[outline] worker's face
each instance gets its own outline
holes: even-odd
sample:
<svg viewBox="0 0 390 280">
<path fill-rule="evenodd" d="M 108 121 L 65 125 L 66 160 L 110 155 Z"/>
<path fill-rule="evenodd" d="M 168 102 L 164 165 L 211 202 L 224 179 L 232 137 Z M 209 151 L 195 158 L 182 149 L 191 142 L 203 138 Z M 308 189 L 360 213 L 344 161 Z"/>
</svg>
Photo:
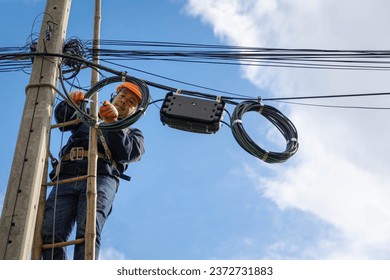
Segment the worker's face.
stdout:
<svg viewBox="0 0 390 280">
<path fill-rule="evenodd" d="M 139 104 L 137 100 L 132 92 L 125 88 L 122 88 L 115 97 L 112 102 L 112 103 L 116 108 L 118 112 L 118 118 L 125 118 L 129 116 L 135 112 Z"/>
</svg>

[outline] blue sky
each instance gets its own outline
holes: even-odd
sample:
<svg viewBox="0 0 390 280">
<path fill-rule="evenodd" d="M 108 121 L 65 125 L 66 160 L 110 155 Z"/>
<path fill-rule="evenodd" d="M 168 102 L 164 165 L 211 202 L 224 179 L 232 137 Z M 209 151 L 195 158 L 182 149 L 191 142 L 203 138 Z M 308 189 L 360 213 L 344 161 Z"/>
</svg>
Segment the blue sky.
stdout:
<svg viewBox="0 0 390 280">
<path fill-rule="evenodd" d="M 389 197 L 387 164 L 389 133 L 386 127 L 387 111 L 338 110 L 312 107 L 279 105 L 274 103 L 269 105 L 276 106 L 291 119 L 298 129 L 300 145 L 299 152 L 285 163 L 270 165 L 247 154 L 234 139 L 230 129 L 223 125 L 216 134 L 207 135 L 184 132 L 163 126 L 159 118 L 159 109 L 153 104 L 135 125 L 145 133 L 146 153 L 141 162 L 131 165 L 126 173 L 133 177 L 131 182 L 122 181 L 112 213 L 103 231 L 101 259 L 319 259 L 389 259 L 390 205 L 385 198 Z M 102 1 L 101 39 L 181 42 L 203 44 L 226 44 L 260 47 L 362 49 L 388 49 L 390 39 L 383 35 L 390 21 L 386 13 L 390 5 L 385 1 L 320 0 L 311 2 L 300 0 L 229 0 L 194 0 L 132 1 Z M 125 65 L 181 81 L 255 97 L 317 95 L 357 92 L 388 91 L 387 73 L 381 72 L 311 70 L 274 68 L 251 68 L 166 62 L 130 61 Z M 0 73 L 0 88 L 7 105 L 0 111 L 1 119 L 7 123 L 7 133 L 1 138 L 0 203 L 5 194 L 25 98 L 24 90 L 30 76 L 24 72 Z M 39 32 L 45 1 L 0 0 L 2 6 L 0 38 L 1 47 L 26 45 L 32 32 Z M 73 1 L 66 36 L 92 39 L 94 1 Z M 245 124 L 253 138 L 266 147 L 284 147 L 277 131 L 259 116 L 253 116 Z M 390 106 L 388 98 L 377 98 L 326 101 L 338 105 Z M 197 89 L 130 70 L 129 75 L 184 89 Z M 51 151 L 58 151 L 60 134 L 54 130 Z M 150 87 L 153 100 L 163 98 L 166 92 Z M 87 75 L 80 81 L 86 85 L 90 81 Z"/>
</svg>

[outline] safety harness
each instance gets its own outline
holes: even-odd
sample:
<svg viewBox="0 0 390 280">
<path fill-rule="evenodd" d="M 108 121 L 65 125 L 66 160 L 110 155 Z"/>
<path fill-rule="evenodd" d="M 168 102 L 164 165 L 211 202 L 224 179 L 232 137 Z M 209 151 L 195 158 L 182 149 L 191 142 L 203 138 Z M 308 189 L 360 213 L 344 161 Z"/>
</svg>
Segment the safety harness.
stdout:
<svg viewBox="0 0 390 280">
<path fill-rule="evenodd" d="M 51 152 L 50 155 L 51 159 L 54 164 L 56 165 L 56 169 L 55 176 L 51 179 L 53 180 L 58 177 L 61 167 L 61 163 L 64 161 L 74 161 L 81 160 L 88 157 L 88 150 L 86 150 L 82 147 L 73 147 L 70 151 L 70 152 L 61 157 L 59 161 L 58 161 L 52 157 Z M 117 169 L 117 165 L 116 161 L 112 159 L 112 155 L 104 136 L 101 130 L 99 128 L 98 130 L 98 134 L 104 149 L 105 154 L 99 153 L 97 153 L 98 157 L 98 158 L 103 159 L 108 162 L 115 168 Z M 114 176 L 121 178 L 125 180 L 130 181 L 131 177 L 124 174 L 119 175 L 121 176 Z"/>
</svg>

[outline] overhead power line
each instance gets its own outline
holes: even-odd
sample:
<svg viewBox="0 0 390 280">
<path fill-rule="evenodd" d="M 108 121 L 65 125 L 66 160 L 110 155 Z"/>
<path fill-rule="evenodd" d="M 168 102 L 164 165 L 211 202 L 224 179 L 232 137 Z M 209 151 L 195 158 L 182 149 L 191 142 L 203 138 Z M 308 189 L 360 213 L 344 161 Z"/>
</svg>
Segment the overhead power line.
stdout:
<svg viewBox="0 0 390 280">
<path fill-rule="evenodd" d="M 125 68 L 130 68 L 111 61 L 116 60 L 153 59 L 187 62 L 202 62 L 221 64 L 225 63 L 259 65 L 264 62 L 286 67 L 320 67 L 324 69 L 331 69 L 335 67 L 342 67 L 346 69 L 373 70 L 385 70 L 390 69 L 388 64 L 389 53 L 385 51 L 352 51 L 330 50 L 279 49 L 234 47 L 211 45 L 185 44 L 159 42 L 109 41 L 102 40 L 99 46 L 114 45 L 128 48 L 144 46 L 147 50 L 114 50 L 106 48 L 95 49 L 90 47 L 90 42 L 86 41 L 82 42 L 74 38 L 67 41 L 62 54 L 42 53 L 37 53 L 33 44 L 22 48 L 0 48 L 0 70 L 8 71 L 21 69 L 25 70 L 35 57 L 39 56 L 49 59 L 53 57 L 61 57 L 60 74 L 61 84 L 65 93 L 63 97 L 72 103 L 64 84 L 66 80 L 75 78 L 82 67 L 90 67 L 99 71 L 106 71 L 114 75 L 104 79 L 92 87 L 85 95 L 85 100 L 80 107 L 74 106 L 83 121 L 90 126 L 97 127 L 103 130 L 116 130 L 131 125 L 141 117 L 151 102 L 148 86 L 155 87 L 173 93 L 178 93 L 190 96 L 196 105 L 196 98 L 208 99 L 236 106 L 232 115 L 228 114 L 230 118 L 230 128 L 235 138 L 242 148 L 252 155 L 268 163 L 283 162 L 296 153 L 298 146 L 298 136 L 296 128 L 290 120 L 274 107 L 267 105 L 263 105 L 262 101 L 278 101 L 291 102 L 291 100 L 337 98 L 390 95 L 388 92 L 365 93 L 359 93 L 336 95 L 281 97 L 267 98 L 239 96 L 230 92 L 225 96 L 217 96 L 212 94 L 180 89 L 150 81 L 128 76 L 126 72 L 116 70 L 101 64 L 94 64 L 91 60 L 93 53 L 98 53 L 101 61 Z M 91 118 L 87 112 L 86 102 L 100 89 L 110 83 L 119 82 L 125 80 L 138 84 L 143 94 L 142 103 L 135 114 L 129 118 L 113 124 L 108 124 L 97 122 Z M 242 118 L 245 113 L 250 111 L 257 111 L 272 123 L 282 134 L 286 141 L 286 148 L 284 152 L 278 152 L 266 151 L 253 142 L 243 129 Z M 202 120 L 196 120 L 183 114 L 176 117 L 184 119 L 178 119 L 169 113 L 166 119 L 173 127 L 189 131 L 207 133 L 211 126 Z M 213 126 L 211 132 L 218 131 L 218 126 Z M 161 49 L 150 50 L 156 48 L 170 48 L 170 50 Z M 156 76 L 149 72 L 143 72 Z M 203 89 L 212 90 L 204 87 Z"/>
<path fill-rule="evenodd" d="M 375 96 L 385 96 L 390 95 L 390 92 L 373 92 L 371 93 L 353 93 L 347 94 L 329 95 L 325 95 L 305 96 L 283 97 L 264 98 L 263 100 L 266 101 L 290 100 L 314 99 L 319 99 L 340 98 L 360 97 Z"/>
<path fill-rule="evenodd" d="M 195 44 L 168 42 L 144 41 L 104 40 L 100 40 L 100 48 L 96 50 L 93 49 L 93 40 L 78 40 L 86 59 L 90 59 L 94 52 L 99 54 L 101 60 L 156 60 L 177 62 L 237 65 L 300 68 L 331 69 L 356 70 L 390 70 L 390 51 L 386 50 L 354 50 L 322 49 L 278 48 L 265 48 L 238 46 Z M 13 47 L 0 48 L 0 55 L 23 51 L 26 51 L 34 46 L 34 41 L 22 48 Z M 68 42 L 72 40 L 75 41 L 75 38 L 71 38 Z M 109 48 L 113 46 L 117 47 L 115 49 Z"/>
<path fill-rule="evenodd" d="M 295 102 L 286 101 L 280 100 L 278 100 L 274 102 L 277 102 L 284 103 L 292 105 L 298 105 L 314 107 L 329 108 L 348 109 L 354 109 L 373 110 L 390 110 L 390 107 L 383 107 L 363 106 L 343 105 L 318 104 L 309 103 Z"/>
<path fill-rule="evenodd" d="M 356 70 L 390 70 L 390 52 L 385 50 L 345 50 L 305 49 L 269 48 L 260 48 L 240 46 L 210 45 L 164 42 L 124 41 L 106 40 L 102 40 L 100 49 L 98 50 L 102 58 L 109 58 L 115 60 L 158 60 L 180 62 L 224 64 L 256 66 L 286 67 L 301 68 L 333 69 Z M 90 41 L 84 41 L 86 49 L 91 52 Z M 115 49 L 107 48 L 106 46 L 113 46 L 118 47 Z"/>
<path fill-rule="evenodd" d="M 253 97 L 185 82 L 130 67 L 112 61 L 119 60 L 142 59 L 165 60 L 185 62 L 212 63 L 216 64 L 229 63 L 242 65 L 250 61 L 250 65 L 260 66 L 259 62 L 265 61 L 275 63 L 283 62 L 283 67 L 302 67 L 301 61 L 305 61 L 314 66 L 314 62 L 323 69 L 334 69 L 334 63 L 342 63 L 343 69 L 347 69 L 352 65 L 354 70 L 387 70 L 390 56 L 390 51 L 382 50 L 340 50 L 306 49 L 266 48 L 258 48 L 239 46 L 211 45 L 167 42 L 143 41 L 101 40 L 101 47 L 98 51 L 102 62 L 122 67 L 171 81 L 229 95 L 234 97 L 224 97 L 228 99 L 247 100 Z M 64 47 L 64 65 L 68 68 L 64 71 L 64 79 L 69 79 L 76 76 L 82 65 L 86 63 L 93 53 L 92 40 L 80 40 L 76 38 L 69 38 Z M 0 72 L 23 71 L 28 71 L 35 55 L 46 55 L 35 53 L 35 41 L 23 47 L 6 47 L 0 48 Z M 390 95 L 386 92 L 380 93 L 366 93 L 320 96 L 282 97 L 264 98 L 263 101 L 283 101 L 303 99 L 312 99 Z M 349 106 L 330 106 L 324 105 L 323 107 L 365 109 L 365 107 Z M 170 87 L 150 82 L 149 84 L 168 90 L 173 90 Z M 120 49 L 103 48 L 106 46 L 115 46 Z M 362 69 L 361 66 L 349 64 L 363 63 L 365 65 Z M 381 107 L 369 107 L 373 109 L 385 109 Z M 66 76 L 65 72 L 70 72 L 71 76 Z M 368 69 L 366 64 L 371 64 Z M 237 104 L 233 100 L 231 103 Z M 306 105 L 302 103 L 298 105 Z"/>
</svg>

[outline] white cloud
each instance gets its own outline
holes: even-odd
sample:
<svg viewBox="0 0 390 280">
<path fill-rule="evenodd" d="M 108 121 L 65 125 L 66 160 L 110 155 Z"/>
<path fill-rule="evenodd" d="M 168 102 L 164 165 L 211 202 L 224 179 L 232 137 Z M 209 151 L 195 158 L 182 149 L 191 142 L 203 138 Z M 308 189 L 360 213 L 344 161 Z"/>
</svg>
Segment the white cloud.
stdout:
<svg viewBox="0 0 390 280">
<path fill-rule="evenodd" d="M 123 260 L 125 259 L 125 255 L 121 252 L 117 250 L 113 247 L 104 247 L 103 249 L 102 247 L 99 253 L 99 259 L 102 260 Z"/>
<path fill-rule="evenodd" d="M 390 204 L 386 201 L 390 195 L 388 165 L 390 134 L 387 125 L 388 111 L 336 110 L 291 106 L 288 113 L 298 129 L 301 148 L 288 165 L 269 167 L 274 176 L 259 178 L 252 166 L 251 171 L 260 191 L 275 202 L 282 209 L 293 208 L 309 212 L 337 228 L 341 235 L 336 238 L 319 240 L 317 251 L 315 258 L 388 258 L 390 235 Z M 390 25 L 390 19 L 387 15 L 390 3 L 383 0 L 365 1 L 337 0 L 306 1 L 302 0 L 244 1 L 217 0 L 203 1 L 189 0 L 188 11 L 213 27 L 215 34 L 228 43 L 238 45 L 269 47 L 339 49 L 387 49 L 390 44 L 390 40 L 384 28 Z M 243 73 L 251 82 L 277 96 L 329 94 L 361 92 L 388 91 L 388 73 L 348 71 L 336 71 L 264 68 L 246 68 Z M 390 107 L 389 98 L 367 98 L 358 100 L 342 99 L 325 101 L 339 104 L 351 104 Z M 294 245 L 281 241 L 269 247 L 276 252 L 281 248 L 295 249 Z"/>
</svg>

